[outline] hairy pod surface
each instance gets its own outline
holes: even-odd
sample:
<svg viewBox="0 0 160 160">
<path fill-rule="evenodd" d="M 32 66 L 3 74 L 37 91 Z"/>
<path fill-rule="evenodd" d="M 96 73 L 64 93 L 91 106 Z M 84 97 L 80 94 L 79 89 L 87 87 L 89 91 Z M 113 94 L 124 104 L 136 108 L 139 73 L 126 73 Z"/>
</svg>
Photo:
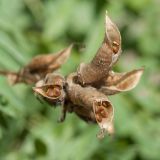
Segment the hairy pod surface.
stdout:
<svg viewBox="0 0 160 160">
<path fill-rule="evenodd" d="M 83 120 L 88 123 L 96 123 L 96 120 L 95 115 L 92 109 L 88 108 L 84 106 L 73 105 L 72 108 L 72 112 L 74 112 L 77 116 Z"/>
<path fill-rule="evenodd" d="M 78 84 L 75 83 L 77 75 L 73 73 L 68 76 L 66 80 L 67 85 L 66 92 L 67 90 L 67 95 L 68 97 L 75 107 L 73 110 L 78 116 L 87 121 L 95 122 L 96 121 L 99 125 L 102 131 L 103 130 L 108 131 L 108 129 L 112 123 L 113 119 L 113 108 L 110 102 L 106 96 L 95 88 L 89 86 L 87 87 L 83 87 Z M 104 132 L 103 136 L 100 136 L 102 139 L 105 133 L 104 131 L 103 134 Z"/>
<path fill-rule="evenodd" d="M 91 85 L 101 80 L 108 75 L 108 73 L 111 69 L 112 67 L 117 61 L 121 52 L 121 36 L 119 31 L 115 24 L 112 22 L 108 16 L 109 15 L 106 15 L 105 24 L 105 36 L 103 42 L 101 46 L 98 50 L 95 56 L 92 61 L 88 64 L 81 63 L 77 71 L 78 79 L 79 83 L 83 85 L 91 84 L 89 85 Z"/>
</svg>

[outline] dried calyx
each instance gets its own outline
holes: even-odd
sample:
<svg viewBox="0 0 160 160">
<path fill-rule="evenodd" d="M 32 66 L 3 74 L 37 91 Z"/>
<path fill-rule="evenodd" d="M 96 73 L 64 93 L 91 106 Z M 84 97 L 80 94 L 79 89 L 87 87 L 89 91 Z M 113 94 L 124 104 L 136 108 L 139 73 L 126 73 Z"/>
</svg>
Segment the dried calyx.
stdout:
<svg viewBox="0 0 160 160">
<path fill-rule="evenodd" d="M 99 81 L 100 81 L 105 77 L 107 76 L 113 65 L 114 64 L 115 64 L 118 59 L 121 52 L 121 36 L 119 31 L 115 24 L 114 24 L 108 16 L 106 13 L 105 26 L 105 36 L 101 46 L 98 50 L 95 56 L 92 61 L 88 64 L 81 63 L 77 71 L 78 79 L 79 83 L 82 85 L 89 85 L 87 84 L 93 85 Z"/>
</svg>

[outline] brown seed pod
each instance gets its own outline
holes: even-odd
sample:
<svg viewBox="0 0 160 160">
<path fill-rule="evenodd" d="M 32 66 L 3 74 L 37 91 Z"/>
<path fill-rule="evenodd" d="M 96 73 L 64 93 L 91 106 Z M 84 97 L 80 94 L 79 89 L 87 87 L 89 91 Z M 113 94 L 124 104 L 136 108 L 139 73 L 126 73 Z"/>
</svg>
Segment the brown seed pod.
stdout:
<svg viewBox="0 0 160 160">
<path fill-rule="evenodd" d="M 52 73 L 63 65 L 70 55 L 73 44 L 56 54 L 45 54 L 34 57 L 31 61 L 18 72 L 0 71 L 0 74 L 6 76 L 12 84 L 18 83 L 35 84 L 35 88 L 34 86 L 33 89 L 36 95 L 40 96 L 47 102 L 53 106 L 54 105 L 61 104 L 62 113 L 59 120 L 60 122 L 64 121 L 67 112 L 72 112 L 82 119 L 87 122 L 97 123 L 100 127 L 100 131 L 97 136 L 99 138 L 103 138 L 106 133 L 113 134 L 114 132 L 113 117 L 114 119 L 114 110 L 112 105 L 107 96 L 121 92 L 130 90 L 134 88 L 138 83 L 143 73 L 144 69 L 140 69 L 134 70 L 130 72 L 120 73 L 114 73 L 112 70 L 113 65 L 116 63 L 121 53 L 121 36 L 119 31 L 116 25 L 112 22 L 110 18 L 106 14 L 105 21 L 105 34 L 104 39 L 101 46 L 98 50 L 95 56 L 91 62 L 87 64 L 81 63 L 76 73 L 69 74 L 66 79 L 58 73 Z"/>
<path fill-rule="evenodd" d="M 106 15 L 106 21 L 105 19 L 106 25 L 106 31 L 105 40 L 108 45 L 109 43 L 109 45 L 111 48 L 114 54 L 112 58 L 113 58 L 112 65 L 116 63 L 115 62 L 119 59 L 118 58 L 121 52 L 121 36 L 119 31 L 116 25 L 112 22 L 110 18 Z"/>
<path fill-rule="evenodd" d="M 74 112 L 77 116 L 83 120 L 88 123 L 96 123 L 96 120 L 93 110 L 91 110 L 91 109 L 84 106 L 78 106 L 71 104 L 73 105 L 72 108 L 72 112 Z"/>
<path fill-rule="evenodd" d="M 29 70 L 30 73 L 35 73 L 40 72 L 42 75 L 42 72 L 45 76 L 48 73 L 52 72 L 57 69 L 61 67 L 62 63 L 63 65 L 69 57 L 71 52 L 71 50 L 73 46 L 72 43 L 70 46 L 62 50 L 55 54 L 56 53 L 52 54 L 45 54 L 39 55 L 33 58 L 29 64 L 24 67 L 24 70 Z"/>
<path fill-rule="evenodd" d="M 129 72 L 121 73 L 110 72 L 108 77 L 105 79 L 104 80 L 104 84 L 105 85 L 101 86 L 100 91 L 106 94 L 107 95 L 111 95 L 121 92 L 128 91 L 134 88 L 135 88 L 139 81 L 144 71 L 144 70 L 142 67 L 141 69 L 137 69 Z"/>
<path fill-rule="evenodd" d="M 61 76 L 61 75 L 54 73 L 55 74 L 51 73 L 49 75 L 48 73 L 44 80 L 39 81 L 36 85 L 37 86 L 33 87 L 34 92 L 42 97 L 49 103 L 52 104 L 63 103 L 65 98 L 65 93 L 63 87 L 65 82 L 64 77 Z"/>
<path fill-rule="evenodd" d="M 108 75 L 108 73 L 111 69 L 114 63 L 115 64 L 121 52 L 121 36 L 119 31 L 115 24 L 111 21 L 109 17 L 106 14 L 106 21 L 105 19 L 106 24 L 105 26 L 106 28 L 104 41 L 103 42 L 92 61 L 88 64 L 81 63 L 77 71 L 78 78 L 78 82 L 82 85 L 92 84 L 91 85 L 101 80 Z"/>
<path fill-rule="evenodd" d="M 97 98 L 98 97 L 106 97 L 105 95 L 99 92 L 94 88 L 89 86 L 90 87 L 83 87 L 80 85 L 75 83 L 75 81 L 76 77 L 77 77 L 75 73 L 68 75 L 66 79 L 67 86 L 66 89 L 67 95 L 70 100 L 73 104 L 73 105 L 77 105 L 87 107 L 91 109 L 92 109 L 93 104 L 93 100 Z"/>
<path fill-rule="evenodd" d="M 70 55 L 73 45 L 72 44 L 67 48 L 66 48 L 59 52 L 55 54 L 45 54 L 39 55 L 35 57 L 25 66 L 18 72 L 12 72 L 4 71 L 0 71 L 0 74 L 8 77 L 8 79 L 11 84 L 22 83 L 31 84 L 35 83 L 44 78 L 47 74 L 52 72 L 58 69 L 59 68 L 66 62 Z"/>
<path fill-rule="evenodd" d="M 92 104 L 94 105 L 93 108 L 97 123 L 98 123 L 101 129 L 99 134 L 96 136 L 101 139 L 102 138 L 103 138 L 106 132 L 111 133 L 111 129 L 110 129 L 113 124 L 113 115 L 114 117 L 113 107 L 109 101 L 105 98 L 106 99 L 101 98 L 103 99 L 98 99 Z"/>
<path fill-rule="evenodd" d="M 95 120 L 96 120 L 102 130 L 108 131 L 108 127 L 109 127 L 113 120 L 113 108 L 111 104 L 105 95 L 98 91 L 96 90 L 98 89 L 88 86 L 90 87 L 83 87 L 78 84 L 75 83 L 76 79 L 76 74 L 74 73 L 68 76 L 66 80 L 67 86 L 66 90 L 67 92 L 67 96 L 70 100 L 73 105 L 75 105 L 75 109 L 72 110 L 78 115 L 82 117 L 82 115 L 86 119 L 88 118 L 90 121 L 95 122 Z M 93 114 L 94 112 L 94 117 L 92 120 Z"/>
</svg>

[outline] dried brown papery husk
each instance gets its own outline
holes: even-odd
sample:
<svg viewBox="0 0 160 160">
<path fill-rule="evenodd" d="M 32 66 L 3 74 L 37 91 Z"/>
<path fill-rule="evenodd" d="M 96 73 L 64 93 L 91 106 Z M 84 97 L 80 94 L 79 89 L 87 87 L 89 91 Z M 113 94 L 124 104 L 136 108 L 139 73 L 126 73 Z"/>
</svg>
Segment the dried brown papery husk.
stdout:
<svg viewBox="0 0 160 160">
<path fill-rule="evenodd" d="M 114 113 L 112 104 L 105 98 L 103 100 L 103 98 L 98 100 L 96 100 L 94 104 L 94 107 L 93 107 L 97 123 L 98 123 L 101 129 L 98 135 L 96 136 L 101 139 L 101 138 L 105 138 L 104 137 L 106 133 L 106 132 L 110 134 L 113 134 L 113 129 L 110 128 L 113 128 L 113 121 Z"/>
<path fill-rule="evenodd" d="M 89 121 L 95 122 L 95 119 L 99 125 L 101 129 L 101 130 L 105 130 L 107 132 L 109 127 L 113 120 L 113 108 L 107 97 L 96 89 L 92 87 L 83 87 L 78 84 L 75 83 L 77 76 L 76 78 L 76 74 L 71 74 L 67 77 L 66 81 L 67 85 L 66 91 L 67 89 L 67 95 L 73 105 L 75 105 L 75 109 L 73 109 L 77 115 Z M 108 115 L 105 117 L 101 117 L 102 119 L 102 121 L 98 121 L 97 117 L 98 113 L 95 111 L 99 108 L 99 104 L 103 107 L 104 111 L 105 112 L 103 113 Z M 101 135 L 101 138 L 105 137 L 103 136 L 105 135 Z M 93 114 L 94 112 L 94 116 L 93 118 Z M 104 134 L 106 133 L 104 132 L 103 132 Z"/>
<path fill-rule="evenodd" d="M 7 76 L 9 81 L 11 84 L 22 83 L 31 84 L 35 83 L 44 78 L 47 74 L 52 72 L 58 69 L 59 68 L 66 62 L 70 55 L 73 45 L 70 45 L 70 46 L 55 54 L 45 54 L 39 55 L 35 57 L 25 66 L 18 72 L 14 72 L 0 71 L 0 74 L 3 75 Z"/>
<path fill-rule="evenodd" d="M 50 74 L 47 74 L 47 75 L 44 80 L 39 81 L 35 87 L 33 87 L 34 92 L 39 95 L 47 101 L 48 103 L 53 104 L 58 103 L 62 103 L 64 101 L 65 97 L 65 93 L 63 88 L 64 86 L 64 81 L 65 83 L 64 77 L 58 74 L 54 73 Z"/>
<path fill-rule="evenodd" d="M 73 105 L 72 108 L 72 112 L 73 112 L 80 118 L 88 123 L 97 123 L 96 120 L 95 115 L 93 111 L 93 109 L 88 108 L 84 106 Z"/>
<path fill-rule="evenodd" d="M 141 69 L 137 69 L 129 72 L 123 73 L 118 73 L 110 72 L 110 75 L 106 78 L 104 86 L 103 85 L 100 89 L 100 91 L 106 94 L 107 95 L 112 95 L 120 92 L 127 91 L 131 90 L 131 89 L 135 88 L 139 81 L 143 73 L 144 69 L 142 67 Z"/>
<path fill-rule="evenodd" d="M 114 23 L 112 22 L 108 16 L 107 14 L 106 16 L 106 21 L 105 19 L 106 24 L 105 26 L 106 28 L 104 40 L 101 46 L 97 52 L 95 56 L 92 61 L 88 64 L 81 63 L 77 71 L 78 79 L 78 80 L 81 85 L 85 85 L 90 84 L 92 85 L 101 80 L 108 75 L 108 73 L 113 65 L 114 64 L 116 63 L 121 52 L 121 38 L 120 33 L 118 29 Z"/>
<path fill-rule="evenodd" d="M 78 68 L 76 73 L 69 74 L 65 79 L 61 74 L 52 73 L 63 65 L 70 55 L 73 44 L 56 54 L 45 54 L 34 57 L 31 61 L 18 72 L 0 71 L 0 74 L 6 76 L 12 84 L 18 83 L 35 84 L 34 91 L 36 96 L 40 97 L 53 106 L 55 106 L 60 103 L 61 105 L 61 115 L 59 120 L 60 122 L 64 121 L 67 112 L 72 112 L 74 113 L 83 120 L 87 122 L 98 123 L 100 130 L 97 136 L 99 138 L 103 138 L 106 133 L 113 134 L 114 132 L 114 127 L 113 123 L 114 113 L 113 106 L 106 96 L 115 94 L 121 92 L 130 90 L 134 88 L 138 83 L 143 73 L 143 69 L 139 69 L 128 72 L 122 73 L 116 73 L 112 71 L 112 67 L 118 60 L 121 53 L 121 36 L 119 31 L 116 25 L 112 22 L 110 18 L 106 14 L 105 21 L 105 35 L 102 44 L 94 57 L 91 62 L 87 64 L 81 63 Z"/>
</svg>

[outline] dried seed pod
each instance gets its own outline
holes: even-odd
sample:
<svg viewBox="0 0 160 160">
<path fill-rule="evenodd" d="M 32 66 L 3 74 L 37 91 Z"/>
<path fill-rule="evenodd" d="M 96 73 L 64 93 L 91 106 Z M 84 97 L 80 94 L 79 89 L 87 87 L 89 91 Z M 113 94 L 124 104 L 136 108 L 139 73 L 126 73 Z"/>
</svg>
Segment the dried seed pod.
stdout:
<svg viewBox="0 0 160 160">
<path fill-rule="evenodd" d="M 112 105 L 111 104 L 108 100 L 101 98 L 103 99 L 97 99 L 94 103 L 93 102 L 94 106 L 93 108 L 97 123 L 98 123 L 101 129 L 99 134 L 96 136 L 101 139 L 102 137 L 103 139 L 105 134 L 107 131 L 110 135 L 111 131 L 111 127 L 113 126 L 113 118 L 114 114 Z"/>
<path fill-rule="evenodd" d="M 29 70 L 30 73 L 36 73 L 36 74 L 40 72 L 42 75 L 42 73 L 46 75 L 46 73 L 48 73 L 52 72 L 57 69 L 61 67 L 62 63 L 63 65 L 69 57 L 71 52 L 71 50 L 73 46 L 72 43 L 69 47 L 64 49 L 56 54 L 49 54 L 39 55 L 33 58 L 29 64 L 24 67 L 24 70 Z"/>
<path fill-rule="evenodd" d="M 75 73 L 71 73 L 73 74 L 68 75 L 66 79 L 67 86 L 66 89 L 67 95 L 70 100 L 73 104 L 73 105 L 84 106 L 89 107 L 87 108 L 92 109 L 93 101 L 95 98 L 100 97 L 106 97 L 105 95 L 97 91 L 95 88 L 91 87 L 83 87 L 80 85 L 75 83 L 76 79 L 77 78 Z"/>
<path fill-rule="evenodd" d="M 106 21 L 105 19 L 106 24 L 107 28 L 106 26 L 106 31 L 105 40 L 108 45 L 109 43 L 109 45 L 111 48 L 114 54 L 112 56 L 112 63 L 111 65 L 115 64 L 117 61 L 121 53 L 121 36 L 118 28 L 117 27 L 111 20 L 107 15 L 106 17 Z"/>
<path fill-rule="evenodd" d="M 78 78 L 78 82 L 83 85 L 87 84 L 91 84 L 91 85 L 101 80 L 108 75 L 108 73 L 111 69 L 114 63 L 115 64 L 121 52 L 121 36 L 119 31 L 115 24 L 111 21 L 109 17 L 106 14 L 106 21 L 105 19 L 106 24 L 105 26 L 106 28 L 104 41 L 103 41 L 102 45 L 97 52 L 97 53 L 91 62 L 88 64 L 81 63 L 77 71 Z"/>
<path fill-rule="evenodd" d="M 101 129 L 101 130 L 105 130 L 107 133 L 108 128 L 112 122 L 113 120 L 113 108 L 111 104 L 105 95 L 98 91 L 94 88 L 89 86 L 90 87 L 83 87 L 78 84 L 75 83 L 77 77 L 75 73 L 73 73 L 68 76 L 66 80 L 67 85 L 66 89 L 67 93 L 67 95 L 73 105 L 75 105 L 75 107 L 73 110 L 77 115 L 86 120 L 94 122 L 95 122 L 95 119 L 99 125 Z M 94 117 L 93 115 L 94 112 Z"/>
<path fill-rule="evenodd" d="M 45 79 L 38 82 L 35 87 L 33 87 L 34 92 L 42 97 L 49 103 L 55 105 L 59 103 L 63 103 L 65 98 L 65 94 L 64 89 L 63 90 L 64 84 L 65 82 L 64 77 L 61 76 L 61 75 L 54 73 L 55 74 L 51 73 L 46 75 Z"/>
<path fill-rule="evenodd" d="M 77 116 L 83 120 L 88 123 L 96 123 L 96 120 L 93 110 L 89 108 L 81 106 L 73 105 L 72 108 L 72 112 L 74 112 Z"/>
<path fill-rule="evenodd" d="M 47 54 L 39 55 L 35 57 L 25 66 L 18 72 L 17 73 L 4 71 L 0 71 L 0 74 L 7 76 L 11 84 L 22 83 L 30 84 L 35 83 L 42 79 L 46 76 L 47 73 L 50 73 L 56 70 L 62 66 L 62 64 L 64 64 L 69 57 L 72 49 L 73 45 L 71 45 L 68 47 L 61 51 L 56 54 Z"/>
<path fill-rule="evenodd" d="M 65 81 L 64 77 L 58 74 L 54 73 L 51 73 L 47 74 L 44 80 L 41 80 L 36 83 L 36 87 L 33 88 L 34 91 L 36 95 L 40 96 L 47 102 L 52 105 L 57 106 L 55 105 L 60 104 L 61 106 L 61 114 L 58 120 L 58 122 L 63 122 L 65 120 L 66 114 L 66 113 L 70 111 L 68 105 L 67 106 L 66 95 L 64 89 Z"/>
<path fill-rule="evenodd" d="M 128 91 L 134 88 L 138 83 L 143 73 L 144 69 L 142 67 L 141 69 L 137 69 L 129 72 L 123 73 L 118 73 L 110 72 L 109 76 L 105 79 L 104 86 L 103 85 L 100 89 L 100 91 L 106 94 L 107 95 L 112 95 L 120 92 L 127 91 Z"/>
</svg>

